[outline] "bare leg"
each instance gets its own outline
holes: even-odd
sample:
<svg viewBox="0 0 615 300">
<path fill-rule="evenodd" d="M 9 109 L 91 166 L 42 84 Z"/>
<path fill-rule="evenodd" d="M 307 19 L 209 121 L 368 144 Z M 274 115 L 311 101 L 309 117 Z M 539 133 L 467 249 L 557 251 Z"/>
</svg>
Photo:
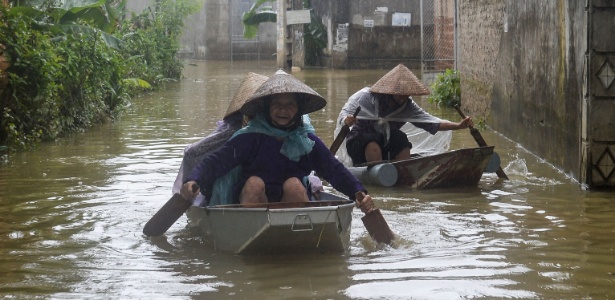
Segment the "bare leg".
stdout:
<svg viewBox="0 0 615 300">
<path fill-rule="evenodd" d="M 406 147 L 402 149 L 395 157 L 396 160 L 401 160 L 410 159 L 411 155 L 411 151 L 410 148 Z"/>
<path fill-rule="evenodd" d="M 285 181 L 283 187 L 283 192 L 282 197 L 280 201 L 283 202 L 308 202 L 309 200 L 307 195 L 307 191 L 305 187 L 299 179 L 295 177 L 292 177 Z"/>
<path fill-rule="evenodd" d="M 267 197 L 265 193 L 265 185 L 262 179 L 256 176 L 251 176 L 246 182 L 241 192 L 240 197 L 240 203 L 244 204 L 249 203 L 267 203 L 268 201 Z"/>
<path fill-rule="evenodd" d="M 382 152 L 380 146 L 375 142 L 369 142 L 366 147 L 365 149 L 365 153 L 366 161 L 369 162 L 378 161 L 382 160 Z"/>
</svg>

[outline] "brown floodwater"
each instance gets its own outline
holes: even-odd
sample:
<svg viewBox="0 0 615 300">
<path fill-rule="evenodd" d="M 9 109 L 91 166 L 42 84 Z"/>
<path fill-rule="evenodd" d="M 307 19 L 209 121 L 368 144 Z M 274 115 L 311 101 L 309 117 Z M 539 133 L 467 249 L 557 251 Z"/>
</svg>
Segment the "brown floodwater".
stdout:
<svg viewBox="0 0 615 300">
<path fill-rule="evenodd" d="M 522 146 L 487 128 L 481 131 L 486 141 L 495 146 L 509 181 L 498 180 L 496 174 L 484 174 L 478 188 L 414 191 L 401 188 L 368 187 L 399 239 L 393 247 L 376 247 L 368 236 L 360 220 L 361 212 L 354 209 L 350 251 L 345 255 L 321 255 L 241 256 L 213 251 L 187 227 L 184 216 L 162 237 L 148 238 L 141 233 L 143 225 L 171 196 L 171 188 L 181 161 L 184 147 L 212 131 L 245 73 L 251 71 L 271 76 L 275 71 L 275 61 L 231 62 L 190 61 L 186 66 L 183 79 L 158 91 L 135 98 L 125 114 L 115 122 L 41 146 L 35 151 L 12 155 L 7 163 L 0 166 L 0 297 L 14 299 L 335 299 L 615 299 L 615 196 L 614 192 L 586 191 L 577 182 Z M 329 145 L 333 140 L 334 120 L 349 95 L 364 86 L 373 83 L 388 70 L 318 70 L 302 70 L 293 74 L 321 93 L 329 102 L 326 108 L 311 115 L 317 133 Z M 422 98 L 417 101 L 434 115 L 451 120 L 460 119 L 453 109 L 435 107 Z M 476 146 L 467 130 L 454 132 L 451 149 Z"/>
</svg>

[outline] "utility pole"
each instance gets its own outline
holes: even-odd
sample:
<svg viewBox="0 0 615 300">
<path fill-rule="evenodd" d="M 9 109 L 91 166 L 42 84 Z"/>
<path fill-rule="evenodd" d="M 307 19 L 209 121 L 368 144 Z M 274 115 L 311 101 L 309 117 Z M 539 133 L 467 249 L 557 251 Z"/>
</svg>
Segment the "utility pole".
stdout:
<svg viewBox="0 0 615 300">
<path fill-rule="evenodd" d="M 286 44 L 287 34 L 286 18 L 287 4 L 287 0 L 277 0 L 277 8 L 278 8 L 276 24 L 277 38 L 276 52 L 277 58 L 277 67 L 282 69 L 286 68 L 287 58 L 288 52 Z"/>
</svg>

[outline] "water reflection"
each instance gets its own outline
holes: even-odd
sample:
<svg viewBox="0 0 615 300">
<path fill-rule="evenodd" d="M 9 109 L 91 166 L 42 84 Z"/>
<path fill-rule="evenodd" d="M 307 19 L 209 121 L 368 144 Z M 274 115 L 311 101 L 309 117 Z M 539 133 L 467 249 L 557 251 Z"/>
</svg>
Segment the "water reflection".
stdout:
<svg viewBox="0 0 615 300">
<path fill-rule="evenodd" d="M 147 238 L 141 234 L 142 225 L 168 200 L 185 145 L 196 141 L 213 129 L 245 72 L 252 71 L 267 75 L 274 74 L 273 64 L 258 62 L 235 63 L 195 62 L 186 66 L 183 80 L 155 93 L 134 99 L 128 113 L 116 122 L 42 146 L 38 151 L 13 155 L 10 162 L 0 169 L 0 295 L 7 298 L 104 299 L 146 298 L 163 299 L 257 298 L 340 299 L 441 299 L 480 298 L 606 299 L 614 297 L 615 269 L 615 206 L 612 193 L 581 190 L 576 182 L 509 140 L 489 130 L 480 131 L 487 142 L 496 145 L 504 170 L 511 180 L 502 182 L 495 174 L 485 174 L 477 188 L 413 191 L 400 188 L 369 187 L 388 222 L 399 238 L 391 248 L 374 245 L 360 220 L 361 212 L 354 210 L 350 252 L 346 255 L 243 257 L 214 251 L 186 226 L 185 218 L 180 219 L 163 237 Z M 327 108 L 312 115 L 317 132 L 328 145 L 332 142 L 333 122 L 347 97 L 363 86 L 376 81 L 386 70 L 306 70 L 296 74 L 328 99 Z M 456 111 L 431 106 L 422 98 L 419 104 L 443 119 L 458 120 Z M 455 132 L 451 148 L 472 147 L 476 144 L 469 133 Z"/>
</svg>

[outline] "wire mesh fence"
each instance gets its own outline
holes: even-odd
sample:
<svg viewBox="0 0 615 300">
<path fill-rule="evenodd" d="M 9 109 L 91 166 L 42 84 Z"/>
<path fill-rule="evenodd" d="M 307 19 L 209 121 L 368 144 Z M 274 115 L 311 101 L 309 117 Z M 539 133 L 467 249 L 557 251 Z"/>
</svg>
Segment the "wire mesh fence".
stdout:
<svg viewBox="0 0 615 300">
<path fill-rule="evenodd" d="M 259 26 L 258 35 L 252 39 L 247 39 L 242 36 L 244 28 L 241 19 L 243 13 L 249 10 L 253 4 L 253 0 L 212 0 L 207 2 L 202 12 L 192 20 L 193 28 L 191 33 L 187 34 L 183 56 L 200 59 L 227 59 L 240 61 L 245 60 L 275 60 L 277 49 L 276 24 L 271 22 L 263 23 Z M 428 76 L 434 76 L 448 69 L 456 69 L 458 48 L 458 0 L 420 0 L 421 60 L 422 72 Z M 372 57 L 367 59 L 370 65 L 377 65 L 380 58 Z M 269 10 L 277 11 L 276 2 L 267 3 Z M 396 59 L 392 57 L 387 59 Z"/>
<path fill-rule="evenodd" d="M 458 9 L 457 0 L 421 0 L 421 9 L 422 51 L 422 66 L 424 74 L 435 74 L 444 72 L 447 69 L 455 69 L 458 50 L 458 28 L 457 23 Z"/>
</svg>

